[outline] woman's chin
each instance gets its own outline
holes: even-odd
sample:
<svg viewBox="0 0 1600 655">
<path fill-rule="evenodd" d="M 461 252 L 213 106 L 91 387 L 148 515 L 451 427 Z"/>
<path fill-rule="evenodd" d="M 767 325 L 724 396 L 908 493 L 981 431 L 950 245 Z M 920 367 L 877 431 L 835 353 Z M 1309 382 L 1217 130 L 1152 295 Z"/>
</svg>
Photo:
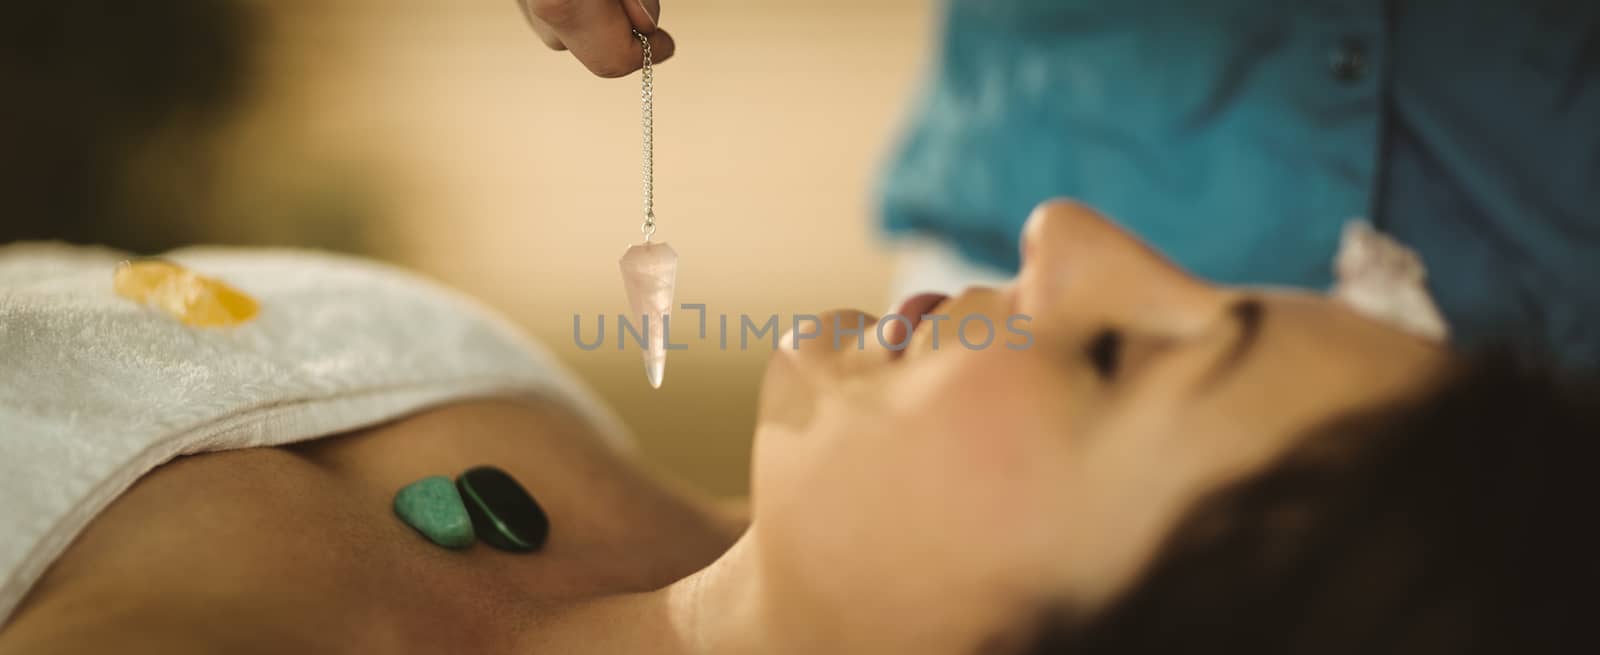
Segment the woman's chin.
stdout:
<svg viewBox="0 0 1600 655">
<path fill-rule="evenodd" d="M 764 426 L 771 425 L 787 431 L 801 429 L 810 422 L 815 409 L 817 390 L 811 381 L 801 373 L 800 363 L 795 360 L 800 355 L 798 351 L 780 347 L 769 356 L 762 378 L 757 405 L 757 433 L 761 433 Z"/>
</svg>

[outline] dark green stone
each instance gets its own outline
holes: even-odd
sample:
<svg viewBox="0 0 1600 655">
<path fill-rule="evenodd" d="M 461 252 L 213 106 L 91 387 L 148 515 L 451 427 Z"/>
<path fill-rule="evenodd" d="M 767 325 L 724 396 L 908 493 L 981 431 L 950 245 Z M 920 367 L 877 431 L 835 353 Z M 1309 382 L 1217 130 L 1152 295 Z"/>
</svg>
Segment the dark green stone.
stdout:
<svg viewBox="0 0 1600 655">
<path fill-rule="evenodd" d="M 474 531 L 471 519 L 456 486 L 446 476 L 431 476 L 412 483 L 401 489 L 394 497 L 394 512 L 406 523 L 437 544 L 448 548 L 459 549 L 469 547 L 474 540 Z"/>
<path fill-rule="evenodd" d="M 490 545 L 500 549 L 518 552 L 529 552 L 537 550 L 543 546 L 549 534 L 549 521 L 544 511 L 526 490 L 511 476 L 498 468 L 483 466 L 469 470 L 458 477 L 456 483 L 478 537 Z"/>
</svg>

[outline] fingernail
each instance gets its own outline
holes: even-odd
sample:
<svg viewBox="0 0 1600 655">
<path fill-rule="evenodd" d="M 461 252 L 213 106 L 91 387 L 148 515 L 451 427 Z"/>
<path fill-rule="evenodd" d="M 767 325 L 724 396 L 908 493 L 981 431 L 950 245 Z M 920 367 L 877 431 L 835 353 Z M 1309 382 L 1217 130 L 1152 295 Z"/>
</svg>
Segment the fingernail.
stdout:
<svg viewBox="0 0 1600 655">
<path fill-rule="evenodd" d="M 656 19 L 650 12 L 647 6 L 644 4 L 643 0 L 636 0 L 640 8 L 650 23 L 650 27 L 653 31 L 657 26 Z"/>
</svg>

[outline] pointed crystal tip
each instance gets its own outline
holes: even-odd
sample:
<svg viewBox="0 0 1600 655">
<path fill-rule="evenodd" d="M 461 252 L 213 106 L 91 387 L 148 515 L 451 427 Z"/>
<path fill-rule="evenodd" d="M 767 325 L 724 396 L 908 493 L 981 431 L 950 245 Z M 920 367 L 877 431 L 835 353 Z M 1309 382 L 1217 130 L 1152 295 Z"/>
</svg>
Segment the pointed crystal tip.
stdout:
<svg viewBox="0 0 1600 655">
<path fill-rule="evenodd" d="M 667 322 L 671 312 L 677 267 L 677 253 L 664 242 L 635 245 L 629 248 L 619 262 L 631 311 L 630 320 L 635 320 L 645 333 L 643 356 L 648 381 L 654 389 L 661 386 L 665 367 Z"/>
</svg>

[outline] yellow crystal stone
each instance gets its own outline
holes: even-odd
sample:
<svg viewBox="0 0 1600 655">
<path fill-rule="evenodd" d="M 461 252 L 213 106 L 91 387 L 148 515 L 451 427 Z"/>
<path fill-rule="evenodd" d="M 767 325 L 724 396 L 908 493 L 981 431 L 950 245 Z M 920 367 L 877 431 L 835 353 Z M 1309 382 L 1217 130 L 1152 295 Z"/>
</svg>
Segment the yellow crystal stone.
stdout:
<svg viewBox="0 0 1600 655">
<path fill-rule="evenodd" d="M 116 293 L 132 300 L 153 305 L 167 312 L 186 325 L 197 327 L 222 327 L 240 324 L 253 319 L 259 311 L 258 303 L 252 298 L 220 281 L 202 276 L 173 263 L 159 260 L 124 261 L 117 266 L 113 282 Z"/>
</svg>

